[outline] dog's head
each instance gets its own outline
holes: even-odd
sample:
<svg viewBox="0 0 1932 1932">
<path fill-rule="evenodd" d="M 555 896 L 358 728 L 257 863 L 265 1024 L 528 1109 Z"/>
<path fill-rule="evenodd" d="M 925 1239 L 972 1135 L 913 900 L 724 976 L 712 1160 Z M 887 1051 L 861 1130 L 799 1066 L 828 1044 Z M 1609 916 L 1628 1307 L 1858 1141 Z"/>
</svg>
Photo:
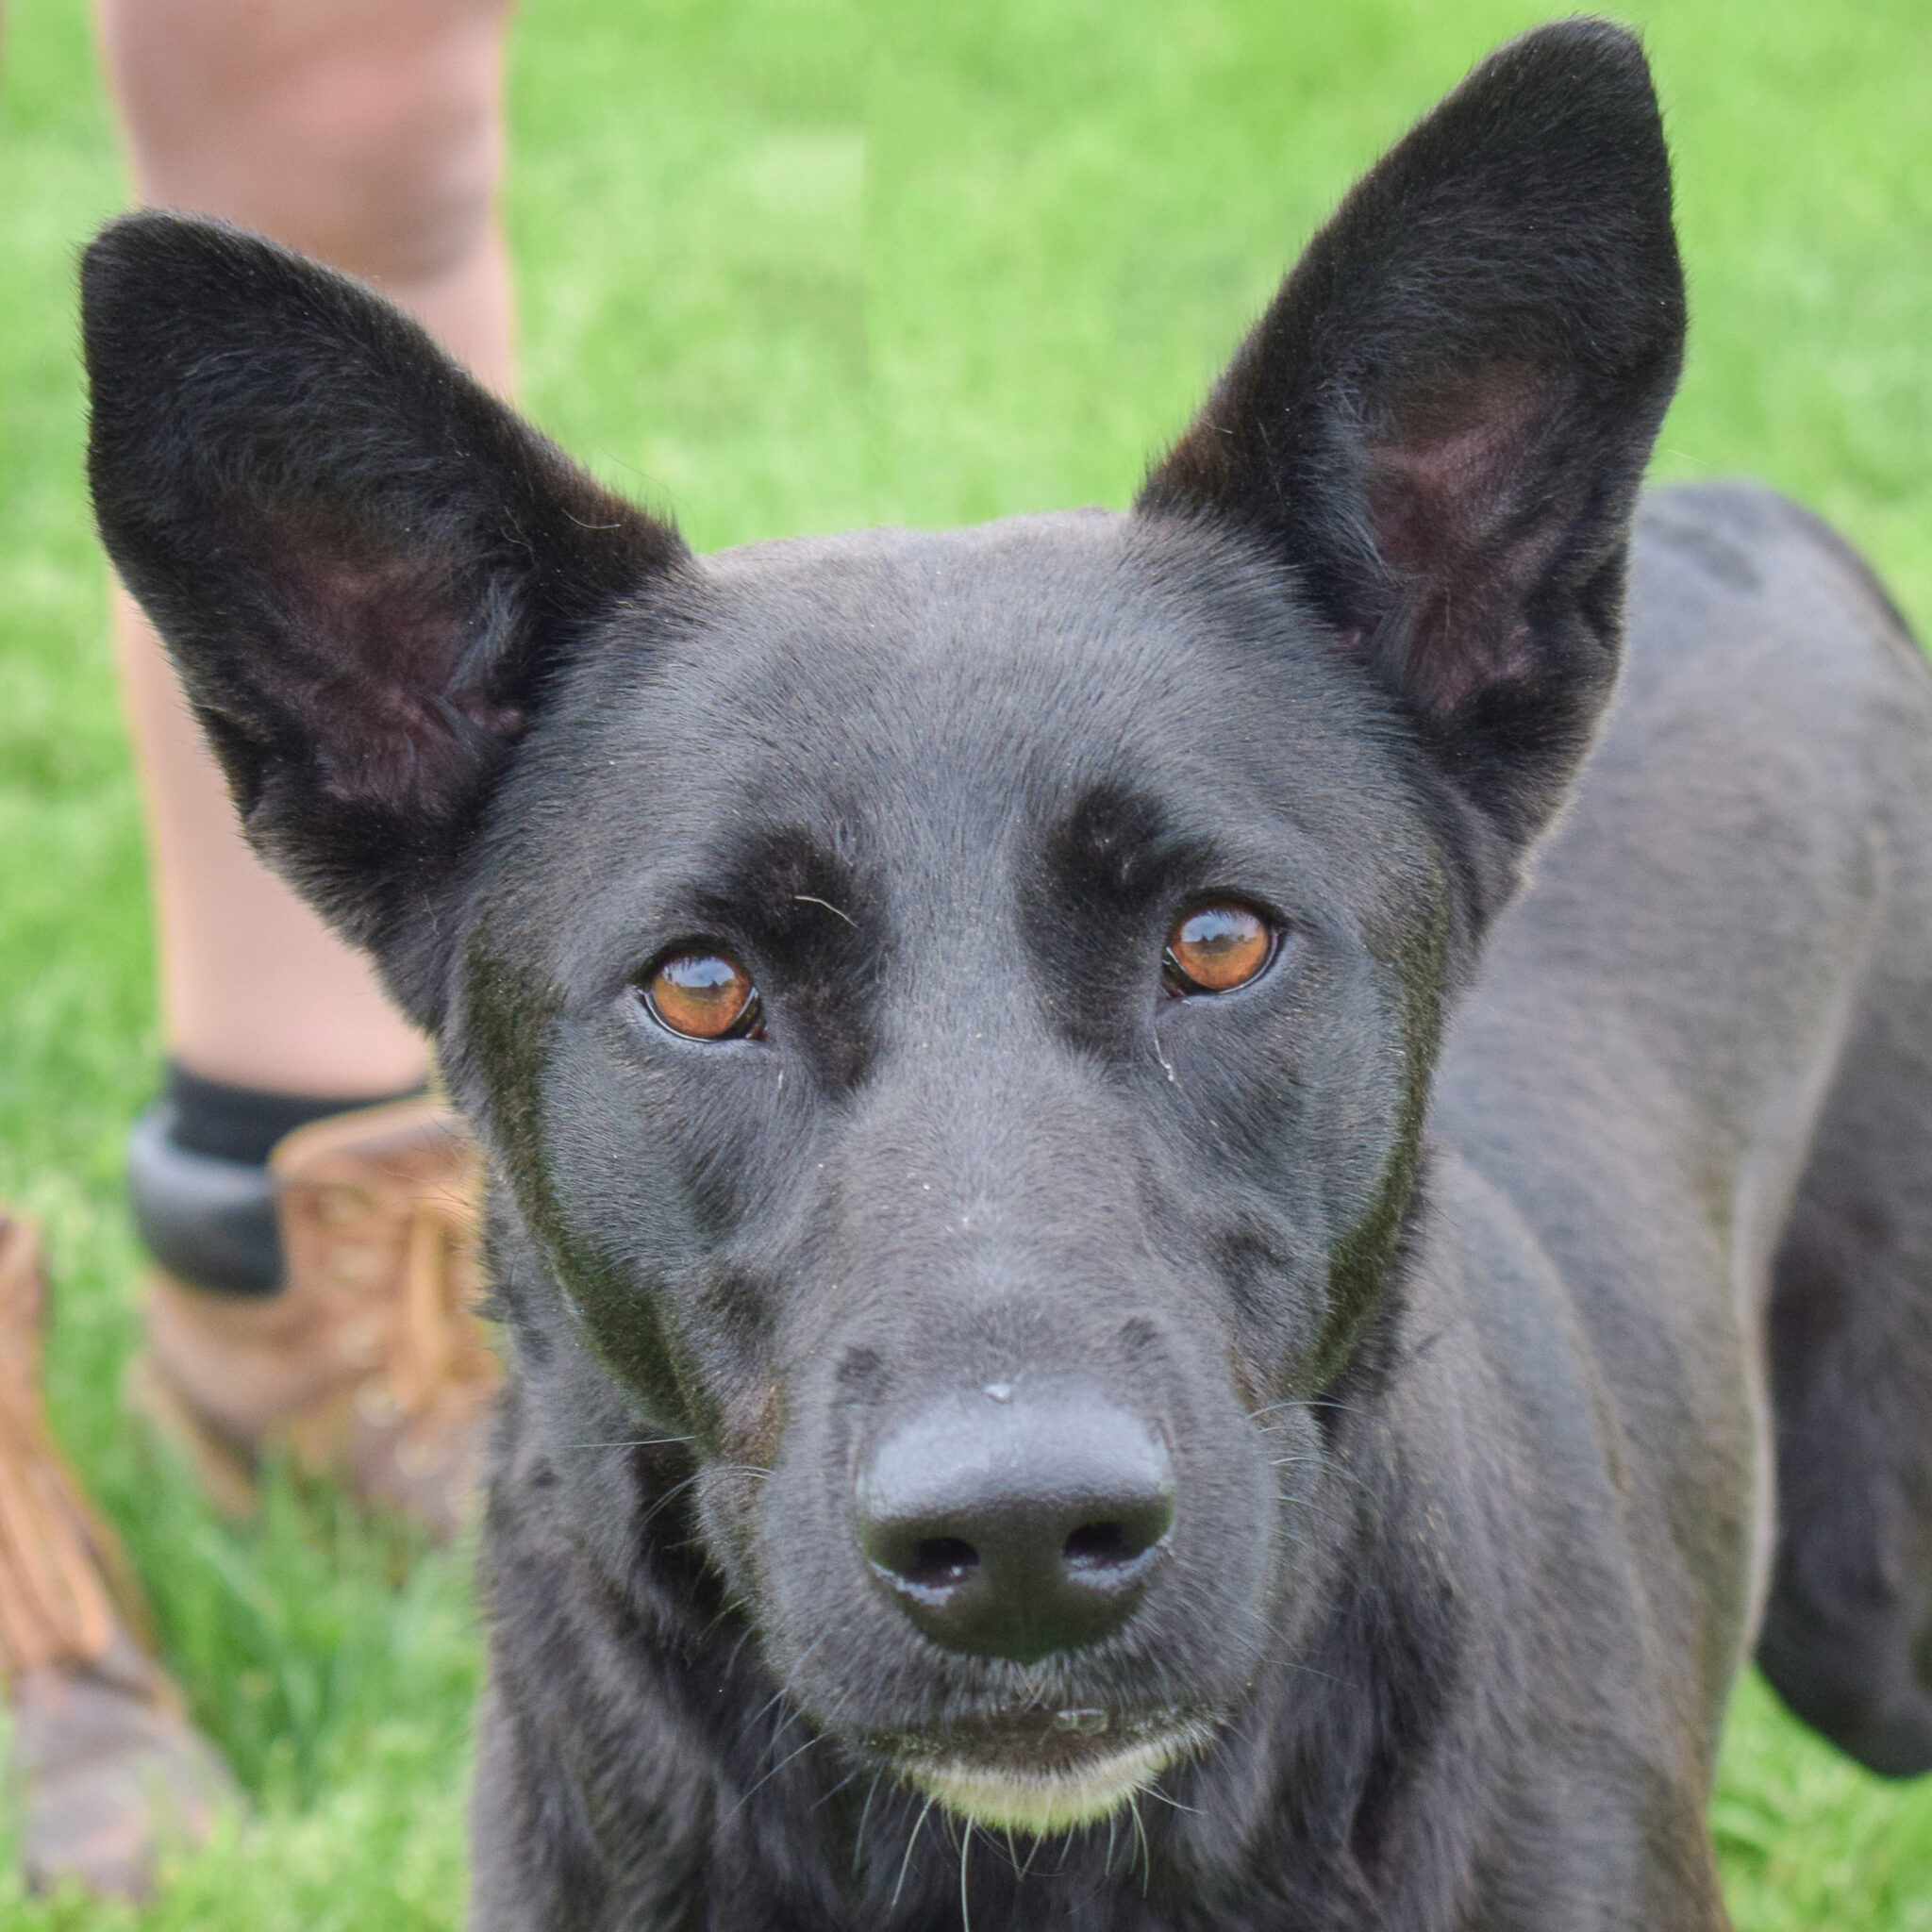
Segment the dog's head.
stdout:
<svg viewBox="0 0 1932 1932">
<path fill-rule="evenodd" d="M 1318 238 L 1131 513 L 1044 516 L 941 536 L 891 531 L 691 558 L 670 529 L 603 492 L 362 289 L 235 231 L 149 214 L 110 227 L 85 265 L 95 499 L 112 558 L 166 634 L 255 841 L 379 966 L 439 1048 L 500 1178 L 498 1260 L 535 1436 L 557 1470 L 556 1506 L 611 1576 L 627 1576 L 675 1502 L 793 1704 L 968 1815 L 1041 1830 L 1102 1814 L 1233 1710 L 1307 1596 L 1329 1459 L 1324 1398 L 1359 1357 L 1404 1241 L 1443 1007 L 1585 749 L 1614 674 L 1629 509 L 1680 356 L 1683 312 L 1663 143 L 1641 55 L 1617 29 L 1579 22 L 1533 34 L 1490 61 L 1374 170 Z"/>
</svg>

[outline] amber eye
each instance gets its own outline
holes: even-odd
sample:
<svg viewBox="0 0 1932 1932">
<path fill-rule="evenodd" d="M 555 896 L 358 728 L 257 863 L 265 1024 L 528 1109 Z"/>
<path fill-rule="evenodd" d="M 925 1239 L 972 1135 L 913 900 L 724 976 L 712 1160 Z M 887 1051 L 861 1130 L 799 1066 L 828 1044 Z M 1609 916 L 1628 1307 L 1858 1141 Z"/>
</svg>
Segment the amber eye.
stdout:
<svg viewBox="0 0 1932 1932">
<path fill-rule="evenodd" d="M 1169 936 L 1163 972 L 1170 991 L 1178 994 L 1225 992 L 1250 982 L 1267 966 L 1275 947 L 1275 934 L 1269 922 L 1252 908 L 1238 903 L 1224 902 L 1200 907 L 1179 918 Z"/>
<path fill-rule="evenodd" d="M 652 971 L 642 989 L 645 1001 L 653 1015 L 673 1032 L 710 1041 L 751 1033 L 758 1020 L 758 997 L 750 976 L 737 961 L 726 955 L 692 950 L 665 958 Z"/>
</svg>

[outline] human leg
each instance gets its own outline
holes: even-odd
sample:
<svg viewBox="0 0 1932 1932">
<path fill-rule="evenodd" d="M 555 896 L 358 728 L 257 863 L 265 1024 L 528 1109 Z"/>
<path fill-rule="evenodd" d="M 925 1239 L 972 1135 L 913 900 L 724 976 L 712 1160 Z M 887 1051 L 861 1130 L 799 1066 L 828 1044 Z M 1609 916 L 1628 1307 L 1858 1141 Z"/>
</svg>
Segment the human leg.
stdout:
<svg viewBox="0 0 1932 1932">
<path fill-rule="evenodd" d="M 146 802 L 161 955 L 163 1030 L 175 1069 L 172 1095 L 138 1131 L 132 1168 L 138 1209 L 164 1208 L 182 1172 L 216 1176 L 243 1236 L 225 1282 L 180 1261 L 151 1282 L 141 1383 L 150 1410 L 174 1424 L 222 1500 L 243 1501 L 254 1451 L 271 1442 L 448 1530 L 471 1470 L 493 1365 L 468 1307 L 467 1153 L 445 1116 L 419 1098 L 427 1054 L 359 959 L 256 859 L 178 691 L 159 640 L 131 599 L 116 594 L 114 627 Z M 99 28 L 141 196 L 258 227 L 376 283 L 495 387 L 508 386 L 511 299 L 493 203 L 503 147 L 498 100 L 505 0 L 102 0 Z M 140 1891 L 150 1880 L 158 1835 L 200 1836 L 224 1788 L 219 1764 L 143 1647 L 111 1544 L 52 1446 L 34 1383 L 41 1275 L 27 1233 L 0 1216 L 0 1659 L 9 1688 L 25 1864 L 37 1882 L 71 1874 L 97 1891 Z"/>
</svg>

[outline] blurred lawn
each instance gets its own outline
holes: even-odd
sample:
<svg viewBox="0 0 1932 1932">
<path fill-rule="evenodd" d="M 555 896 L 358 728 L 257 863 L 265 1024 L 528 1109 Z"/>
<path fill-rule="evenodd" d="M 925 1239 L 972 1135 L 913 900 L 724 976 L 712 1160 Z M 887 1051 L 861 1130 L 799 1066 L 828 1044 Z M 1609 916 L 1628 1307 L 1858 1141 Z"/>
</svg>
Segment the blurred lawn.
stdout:
<svg viewBox="0 0 1932 1932">
<path fill-rule="evenodd" d="M 1539 15 L 1518 0 L 983 0 L 972 8 L 886 3 L 860 14 L 823 0 L 527 0 L 516 36 L 509 219 L 522 284 L 526 401 L 535 415 L 617 487 L 676 511 L 700 546 L 884 519 L 938 524 L 1086 501 L 1124 504 L 1150 453 L 1176 428 L 1298 243 L 1357 171 L 1481 53 Z M 101 569 L 87 533 L 70 282 L 74 248 L 123 193 L 76 0 L 13 0 L 0 92 L 0 1190 L 47 1219 L 59 1288 L 49 1378 L 60 1429 L 142 1561 L 175 1669 L 258 1802 L 246 1834 L 181 1865 L 163 1901 L 141 1915 L 68 1901 L 31 1905 L 0 1876 L 0 1926 L 387 1932 L 460 1924 L 468 1711 L 478 1670 L 463 1566 L 280 1493 L 253 1535 L 216 1525 L 176 1473 L 149 1456 L 116 1407 L 137 1261 L 117 1186 L 122 1132 L 158 1077 L 139 826 L 107 660 Z M 1662 437 L 1661 474 L 1754 473 L 1832 516 L 1875 559 L 1924 634 L 1932 619 L 1932 29 L 1924 0 L 1667 0 L 1624 10 L 1648 32 L 1674 141 L 1696 323 L 1689 380 Z M 1749 1932 L 1932 1929 L 1932 1789 L 1883 1787 L 1800 1731 L 1754 1680 L 1740 1693 L 1715 1814 L 1738 1923 Z"/>
</svg>

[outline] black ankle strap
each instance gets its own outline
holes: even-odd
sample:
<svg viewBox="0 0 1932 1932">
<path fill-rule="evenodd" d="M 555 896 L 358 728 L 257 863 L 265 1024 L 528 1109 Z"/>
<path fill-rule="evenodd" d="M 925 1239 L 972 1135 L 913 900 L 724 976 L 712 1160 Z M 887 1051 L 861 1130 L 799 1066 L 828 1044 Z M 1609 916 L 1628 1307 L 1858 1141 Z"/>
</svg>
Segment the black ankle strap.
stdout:
<svg viewBox="0 0 1932 1932">
<path fill-rule="evenodd" d="M 274 1179 L 265 1164 L 223 1158 L 181 1146 L 174 1136 L 175 1108 L 171 1100 L 155 1102 L 137 1121 L 129 1136 L 127 1174 L 130 1203 L 138 1233 L 149 1253 L 164 1271 L 192 1287 L 235 1294 L 258 1295 L 275 1292 L 283 1283 L 283 1260 L 276 1222 Z"/>
<path fill-rule="evenodd" d="M 167 1132 L 176 1148 L 227 1161 L 264 1165 L 276 1143 L 300 1127 L 330 1115 L 421 1095 L 426 1089 L 421 1084 L 402 1091 L 347 1096 L 317 1096 L 258 1089 L 209 1079 L 171 1061 L 168 1065 L 166 1097 L 174 1111 Z"/>
</svg>

